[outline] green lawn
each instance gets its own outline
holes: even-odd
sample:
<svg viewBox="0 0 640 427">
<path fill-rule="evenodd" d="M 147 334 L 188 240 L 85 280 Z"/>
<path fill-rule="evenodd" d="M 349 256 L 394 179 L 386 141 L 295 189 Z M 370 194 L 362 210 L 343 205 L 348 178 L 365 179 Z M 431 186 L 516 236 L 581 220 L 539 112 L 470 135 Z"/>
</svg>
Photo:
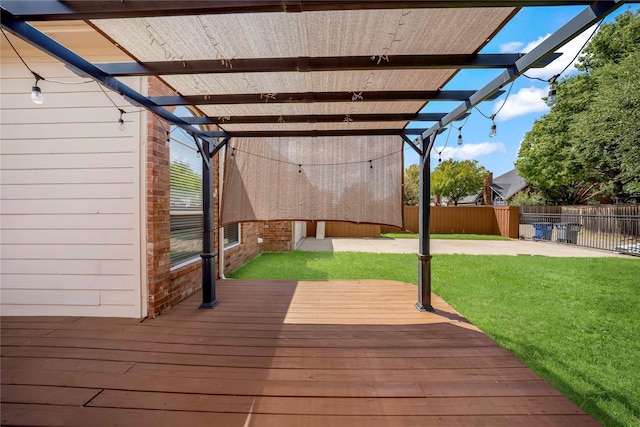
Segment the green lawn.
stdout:
<svg viewBox="0 0 640 427">
<path fill-rule="evenodd" d="M 492 235 L 465 234 L 430 234 L 431 239 L 450 240 L 511 240 L 507 237 Z M 413 233 L 383 233 L 379 236 L 383 238 L 400 239 L 417 239 L 419 234 Z"/>
<path fill-rule="evenodd" d="M 613 258 L 571 258 L 447 255 L 434 255 L 432 264 L 433 290 L 461 313 L 571 399 L 605 426 L 640 426 L 640 260 Z M 237 278 L 292 279 L 320 280 L 331 279 L 365 279 L 369 278 L 398 280 L 416 284 L 417 260 L 413 254 L 390 254 L 311 252 L 296 252 L 290 253 L 265 253 L 229 276 Z"/>
</svg>

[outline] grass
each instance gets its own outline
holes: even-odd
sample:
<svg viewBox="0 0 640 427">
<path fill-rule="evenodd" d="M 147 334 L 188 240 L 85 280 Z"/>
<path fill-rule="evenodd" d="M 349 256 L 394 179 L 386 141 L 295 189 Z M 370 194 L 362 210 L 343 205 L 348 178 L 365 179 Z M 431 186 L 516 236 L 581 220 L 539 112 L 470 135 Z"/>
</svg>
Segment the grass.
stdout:
<svg viewBox="0 0 640 427">
<path fill-rule="evenodd" d="M 430 234 L 431 239 L 448 240 L 510 240 L 509 238 L 501 236 L 491 235 L 467 234 Z M 383 233 L 379 236 L 383 238 L 400 239 L 417 239 L 419 234 L 413 233 Z"/>
<path fill-rule="evenodd" d="M 639 294 L 640 260 L 615 258 L 566 258 L 456 255 L 434 255 L 432 268 L 433 290 L 461 313 L 605 426 L 640 426 L 640 301 Z M 417 259 L 411 254 L 390 254 L 311 252 L 296 252 L 290 253 L 265 253 L 228 277 L 247 278 L 318 280 L 329 279 L 383 279 L 398 280 L 416 284 Z"/>
<path fill-rule="evenodd" d="M 289 253 L 264 253 L 233 273 L 226 275 L 231 278 L 256 279 L 273 279 L 322 280 L 345 279 L 380 279 L 397 280 L 416 284 L 416 267 L 417 259 L 415 255 L 399 254 L 387 254 L 344 252 L 312 252 L 294 251 Z"/>
</svg>

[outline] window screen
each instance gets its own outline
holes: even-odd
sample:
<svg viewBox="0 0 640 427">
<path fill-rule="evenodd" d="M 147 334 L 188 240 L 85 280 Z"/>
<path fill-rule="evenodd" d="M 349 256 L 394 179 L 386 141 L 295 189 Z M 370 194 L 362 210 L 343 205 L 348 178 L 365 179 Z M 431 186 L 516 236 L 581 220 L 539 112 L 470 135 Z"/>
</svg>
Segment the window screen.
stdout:
<svg viewBox="0 0 640 427">
<path fill-rule="evenodd" d="M 179 128 L 171 125 L 170 150 L 170 249 L 171 267 L 199 258 L 202 248 L 203 219 L 202 166 L 202 161 L 191 137 Z M 179 107 L 174 114 L 181 116 L 190 115 L 189 111 L 183 107 Z"/>
<path fill-rule="evenodd" d="M 224 226 L 224 249 L 228 249 L 240 244 L 240 224 L 232 224 L 234 225 Z"/>
</svg>

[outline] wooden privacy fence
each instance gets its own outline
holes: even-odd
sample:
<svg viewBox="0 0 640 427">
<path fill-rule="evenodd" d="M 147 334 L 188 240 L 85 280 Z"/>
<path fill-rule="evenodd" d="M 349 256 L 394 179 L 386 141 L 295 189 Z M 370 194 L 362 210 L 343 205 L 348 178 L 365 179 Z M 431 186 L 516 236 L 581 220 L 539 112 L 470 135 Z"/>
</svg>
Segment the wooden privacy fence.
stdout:
<svg viewBox="0 0 640 427">
<path fill-rule="evenodd" d="M 519 217 L 519 207 L 511 206 L 465 206 L 435 207 L 431 206 L 430 230 L 431 234 L 474 234 L 497 235 L 513 238 L 518 238 Z M 325 237 L 379 237 L 381 233 L 389 233 L 403 231 L 395 227 L 366 224 L 359 224 L 344 222 L 326 222 Z M 404 206 L 404 214 L 405 230 L 418 233 L 419 218 L 418 213 L 420 209 L 416 206 Z M 315 236 L 316 222 L 307 222 L 307 236 Z"/>
<path fill-rule="evenodd" d="M 519 207 L 515 206 L 432 206 L 430 214 L 430 234 L 473 234 L 496 235 L 513 238 L 518 238 L 519 213 Z M 404 206 L 404 213 L 405 229 L 418 233 L 418 216 L 419 208 L 415 206 Z M 384 233 L 388 227 L 383 227 Z"/>
</svg>

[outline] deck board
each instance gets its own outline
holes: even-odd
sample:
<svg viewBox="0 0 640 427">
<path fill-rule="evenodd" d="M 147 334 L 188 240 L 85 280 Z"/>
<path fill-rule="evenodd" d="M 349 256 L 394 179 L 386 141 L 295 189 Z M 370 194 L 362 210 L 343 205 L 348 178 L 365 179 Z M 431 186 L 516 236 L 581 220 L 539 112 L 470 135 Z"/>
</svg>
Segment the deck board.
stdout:
<svg viewBox="0 0 640 427">
<path fill-rule="evenodd" d="M 435 313 L 421 313 L 414 309 L 415 287 L 404 283 L 384 281 L 340 281 L 320 282 L 219 280 L 218 285 L 219 308 L 200 311 L 198 294 L 158 318 L 139 321 L 134 319 L 5 317 L 0 325 L 2 352 L 1 425 L 125 426 L 129 425 L 250 426 L 467 426 L 581 426 L 598 425 L 592 418 L 476 328 L 443 301 L 434 297 Z"/>
</svg>

